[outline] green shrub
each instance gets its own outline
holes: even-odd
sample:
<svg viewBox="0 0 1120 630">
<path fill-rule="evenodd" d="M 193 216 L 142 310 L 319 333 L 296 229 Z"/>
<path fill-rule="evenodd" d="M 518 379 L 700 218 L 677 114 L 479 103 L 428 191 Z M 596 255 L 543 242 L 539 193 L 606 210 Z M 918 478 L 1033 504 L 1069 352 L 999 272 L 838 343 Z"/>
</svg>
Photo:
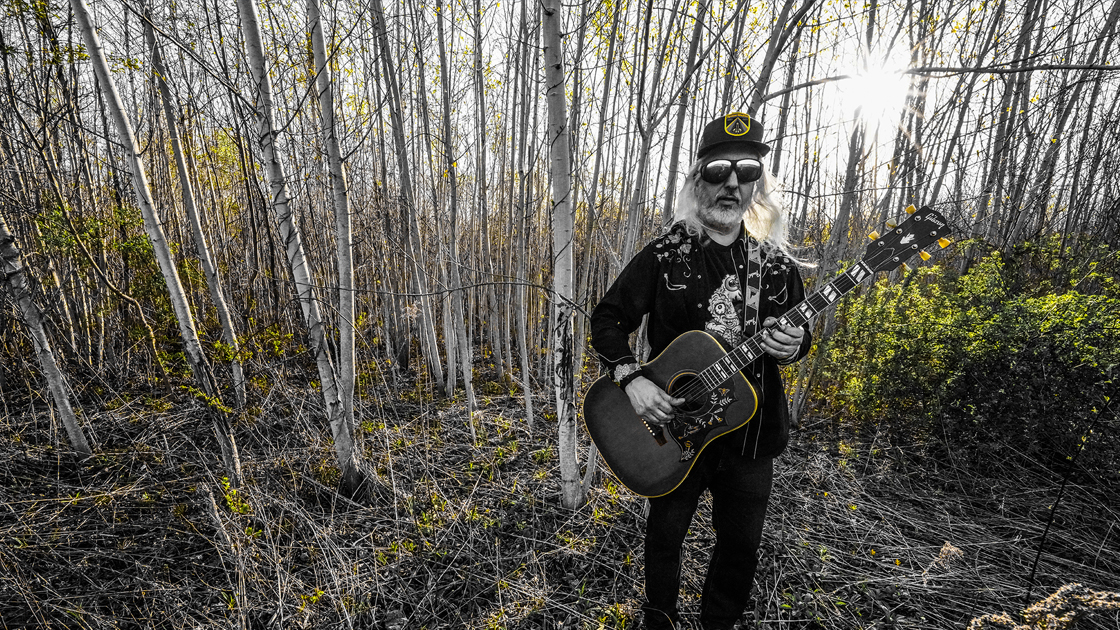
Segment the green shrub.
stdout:
<svg viewBox="0 0 1120 630">
<path fill-rule="evenodd" d="M 1074 290 L 1029 294 L 1039 286 L 1009 281 L 1003 258 L 995 252 L 958 279 L 941 267 L 920 268 L 903 283 L 880 282 L 845 300 L 838 309 L 836 333 L 823 345 L 826 353 L 813 399 L 826 401 L 823 411 L 846 418 L 859 432 L 885 431 L 901 443 L 934 445 L 936 449 L 953 449 L 953 455 L 983 458 L 1003 449 L 1013 449 L 1037 460 L 1054 463 L 1071 458 L 1084 441 L 1088 445 L 1078 462 L 1083 466 L 1108 466 L 1120 449 L 1099 436 L 1117 420 L 1103 407 L 1116 388 L 1111 376 L 1120 359 L 1120 300 L 1106 292 L 1091 296 Z M 1098 437 L 1090 442 L 1089 428 L 1095 426 Z"/>
</svg>

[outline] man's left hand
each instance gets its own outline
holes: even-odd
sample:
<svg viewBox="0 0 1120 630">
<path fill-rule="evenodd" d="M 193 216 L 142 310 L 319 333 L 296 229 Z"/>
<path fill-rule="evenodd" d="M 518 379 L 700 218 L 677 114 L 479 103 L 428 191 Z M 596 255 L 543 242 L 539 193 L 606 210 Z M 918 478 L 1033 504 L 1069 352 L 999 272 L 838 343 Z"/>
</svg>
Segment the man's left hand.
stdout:
<svg viewBox="0 0 1120 630">
<path fill-rule="evenodd" d="M 787 361 L 796 356 L 799 350 L 806 331 L 799 327 L 788 327 L 776 326 L 777 318 L 769 317 L 763 321 L 764 334 L 762 338 L 761 345 L 766 352 L 780 361 Z"/>
</svg>

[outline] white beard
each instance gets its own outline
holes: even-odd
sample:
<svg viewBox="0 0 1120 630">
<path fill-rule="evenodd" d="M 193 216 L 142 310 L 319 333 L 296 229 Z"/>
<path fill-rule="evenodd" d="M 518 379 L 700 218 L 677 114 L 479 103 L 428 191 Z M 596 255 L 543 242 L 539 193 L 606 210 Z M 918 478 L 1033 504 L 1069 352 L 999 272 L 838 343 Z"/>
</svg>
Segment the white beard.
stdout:
<svg viewBox="0 0 1120 630">
<path fill-rule="evenodd" d="M 697 211 L 697 217 L 702 225 L 706 227 L 722 233 L 727 233 L 738 228 L 743 220 L 744 212 L 742 208 L 724 208 L 717 206 L 711 206 L 707 207 L 700 207 Z"/>
</svg>

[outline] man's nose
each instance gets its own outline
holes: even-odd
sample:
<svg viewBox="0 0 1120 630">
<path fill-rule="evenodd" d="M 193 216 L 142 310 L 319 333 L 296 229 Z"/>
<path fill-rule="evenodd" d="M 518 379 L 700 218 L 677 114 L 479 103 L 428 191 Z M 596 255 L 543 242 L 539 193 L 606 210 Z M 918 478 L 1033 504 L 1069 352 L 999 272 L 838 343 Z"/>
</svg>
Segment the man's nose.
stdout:
<svg viewBox="0 0 1120 630">
<path fill-rule="evenodd" d="M 735 171 L 734 167 L 725 182 L 725 187 L 730 189 L 734 189 L 738 188 L 739 184 L 736 171 Z"/>
</svg>

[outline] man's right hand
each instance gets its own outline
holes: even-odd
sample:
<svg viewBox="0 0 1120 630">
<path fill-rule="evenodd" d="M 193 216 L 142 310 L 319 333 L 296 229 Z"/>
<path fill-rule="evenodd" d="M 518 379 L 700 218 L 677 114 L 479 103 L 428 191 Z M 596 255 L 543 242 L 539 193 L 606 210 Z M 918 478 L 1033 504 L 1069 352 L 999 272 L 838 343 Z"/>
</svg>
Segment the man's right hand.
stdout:
<svg viewBox="0 0 1120 630">
<path fill-rule="evenodd" d="M 663 425 L 669 421 L 674 415 L 674 407 L 685 402 L 684 398 L 674 398 L 668 394 L 657 385 L 643 376 L 638 376 L 626 386 L 625 391 L 636 413 L 652 424 Z"/>
</svg>

